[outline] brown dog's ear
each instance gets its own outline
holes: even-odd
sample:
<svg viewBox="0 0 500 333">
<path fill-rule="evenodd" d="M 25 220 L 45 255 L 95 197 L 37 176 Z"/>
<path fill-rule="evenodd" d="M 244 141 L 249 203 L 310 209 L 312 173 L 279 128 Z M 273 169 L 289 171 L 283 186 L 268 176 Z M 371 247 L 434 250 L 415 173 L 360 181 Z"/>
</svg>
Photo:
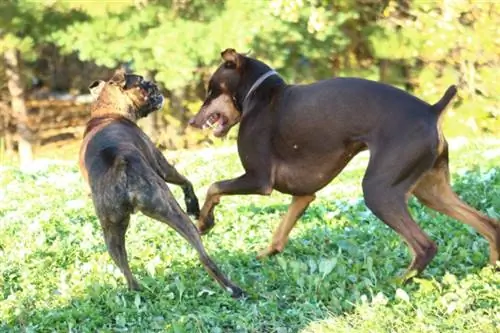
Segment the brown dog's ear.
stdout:
<svg viewBox="0 0 500 333">
<path fill-rule="evenodd" d="M 97 99 L 101 92 L 106 82 L 101 80 L 95 80 L 97 81 L 93 81 L 88 87 L 92 96 Z"/>
<path fill-rule="evenodd" d="M 221 56 L 222 58 L 226 63 L 226 67 L 232 68 L 230 67 L 239 68 L 240 68 L 243 62 L 243 57 L 241 54 L 237 53 L 235 49 L 231 48 L 229 48 L 221 52 Z"/>
</svg>

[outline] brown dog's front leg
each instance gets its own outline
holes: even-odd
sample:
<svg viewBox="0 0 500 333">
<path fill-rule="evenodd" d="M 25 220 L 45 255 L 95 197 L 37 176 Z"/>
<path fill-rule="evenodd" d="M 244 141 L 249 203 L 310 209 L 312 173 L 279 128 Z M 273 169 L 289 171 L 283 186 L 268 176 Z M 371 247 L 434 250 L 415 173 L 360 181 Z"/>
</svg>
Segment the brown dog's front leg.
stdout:
<svg viewBox="0 0 500 333">
<path fill-rule="evenodd" d="M 197 227 L 201 234 L 205 234 L 214 226 L 213 209 L 219 202 L 221 196 L 226 195 L 249 194 L 269 195 L 272 191 L 272 181 L 267 177 L 258 177 L 251 174 L 247 173 L 235 179 L 222 181 L 214 183 L 209 187 L 205 201 L 200 213 L 200 216 Z"/>
<path fill-rule="evenodd" d="M 294 196 L 286 214 L 283 218 L 277 229 L 274 232 L 271 244 L 265 249 L 261 251 L 257 256 L 258 259 L 274 255 L 280 252 L 282 252 L 288 240 L 288 236 L 291 231 L 299 218 L 300 218 L 311 202 L 315 199 L 315 195 L 301 196 Z"/>
</svg>

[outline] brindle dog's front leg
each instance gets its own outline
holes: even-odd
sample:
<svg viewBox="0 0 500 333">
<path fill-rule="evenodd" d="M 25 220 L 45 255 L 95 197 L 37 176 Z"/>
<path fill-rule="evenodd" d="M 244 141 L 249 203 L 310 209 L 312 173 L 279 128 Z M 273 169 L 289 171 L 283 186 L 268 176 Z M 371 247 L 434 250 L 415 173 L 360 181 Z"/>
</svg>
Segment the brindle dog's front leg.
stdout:
<svg viewBox="0 0 500 333">
<path fill-rule="evenodd" d="M 219 202 L 221 196 L 226 195 L 251 194 L 269 195 L 272 191 L 272 180 L 268 177 L 258 176 L 254 174 L 247 173 L 235 179 L 222 181 L 214 183 L 209 187 L 205 201 L 200 213 L 200 217 L 197 226 L 201 234 L 206 234 L 214 225 L 213 209 Z"/>
<path fill-rule="evenodd" d="M 156 155 L 157 161 L 159 165 L 158 172 L 162 178 L 165 182 L 180 186 L 182 188 L 184 195 L 187 214 L 194 216 L 197 220 L 200 215 L 200 210 L 198 200 L 195 193 L 191 182 L 184 176 L 177 171 L 174 166 L 170 165 L 161 152 L 157 150 Z"/>
</svg>

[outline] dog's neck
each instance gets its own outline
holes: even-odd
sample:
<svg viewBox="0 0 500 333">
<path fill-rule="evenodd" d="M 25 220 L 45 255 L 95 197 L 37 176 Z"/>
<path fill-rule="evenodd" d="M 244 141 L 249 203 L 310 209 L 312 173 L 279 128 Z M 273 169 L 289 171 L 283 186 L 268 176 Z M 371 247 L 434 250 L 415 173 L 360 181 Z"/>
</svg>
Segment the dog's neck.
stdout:
<svg viewBox="0 0 500 333">
<path fill-rule="evenodd" d="M 255 59 L 247 58 L 247 68 L 244 69 L 248 76 L 236 94 L 236 100 L 240 111 L 243 112 L 249 108 L 253 104 L 252 101 L 258 95 L 262 96 L 261 92 L 267 91 L 271 88 L 287 85 L 281 76 L 267 65 Z"/>
<path fill-rule="evenodd" d="M 100 93 L 95 102 L 91 104 L 90 109 L 92 118 L 98 118 L 109 117 L 110 115 L 114 115 L 114 118 L 120 116 L 129 120 L 133 122 L 136 122 L 138 118 L 135 110 L 137 107 L 132 99 L 126 94 L 116 96 L 117 93 L 104 88 Z"/>
<path fill-rule="evenodd" d="M 130 125 L 136 126 L 135 122 L 124 116 L 120 114 L 107 113 L 103 113 L 92 117 L 87 123 L 84 133 L 84 137 L 90 133 L 111 123 L 117 121 L 121 121 L 126 123 Z"/>
<path fill-rule="evenodd" d="M 260 76 L 253 84 L 250 88 L 245 97 L 243 101 L 243 105 L 245 105 L 246 102 L 253 92 L 269 77 L 273 75 L 275 75 L 279 76 L 279 75 L 276 71 L 272 70 L 270 70 Z"/>
</svg>

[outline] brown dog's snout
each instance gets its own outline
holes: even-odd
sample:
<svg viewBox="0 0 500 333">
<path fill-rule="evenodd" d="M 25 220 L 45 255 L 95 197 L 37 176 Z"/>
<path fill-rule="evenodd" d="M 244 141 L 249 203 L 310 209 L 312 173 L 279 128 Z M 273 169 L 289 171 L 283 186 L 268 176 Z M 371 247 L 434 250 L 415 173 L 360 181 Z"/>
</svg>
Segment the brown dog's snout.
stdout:
<svg viewBox="0 0 500 333">
<path fill-rule="evenodd" d="M 192 117 L 189 121 L 188 123 L 190 127 L 191 126 L 195 127 L 196 122 L 195 117 Z"/>
<path fill-rule="evenodd" d="M 202 114 L 204 113 L 204 107 L 202 106 L 200 110 L 192 117 L 190 118 L 188 122 L 189 126 L 191 126 L 197 128 L 202 128 L 203 122 L 203 118 Z"/>
</svg>

